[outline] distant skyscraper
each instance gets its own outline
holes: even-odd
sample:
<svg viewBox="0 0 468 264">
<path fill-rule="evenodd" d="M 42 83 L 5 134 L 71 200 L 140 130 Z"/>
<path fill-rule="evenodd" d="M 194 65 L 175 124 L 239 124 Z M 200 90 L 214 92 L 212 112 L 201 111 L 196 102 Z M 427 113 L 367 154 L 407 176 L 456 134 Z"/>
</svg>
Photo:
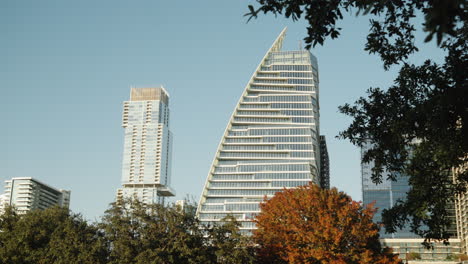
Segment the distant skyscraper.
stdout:
<svg viewBox="0 0 468 264">
<path fill-rule="evenodd" d="M 406 200 L 406 194 L 410 189 L 408 182 L 408 177 L 400 175 L 396 181 L 387 180 L 388 172 L 384 171 L 382 175 L 382 183 L 378 184 L 373 183 L 371 178 L 372 174 L 372 169 L 374 166 L 374 162 L 361 164 L 362 182 L 363 204 L 366 205 L 375 202 L 374 208 L 375 207 L 379 208 L 374 217 L 374 222 L 379 223 L 382 221 L 382 210 L 389 209 L 395 205 L 398 200 Z M 411 232 L 409 226 L 407 226 L 397 232 L 392 234 L 385 233 L 385 229 L 381 228 L 380 233 L 380 238 L 418 238 L 420 237 Z M 367 150 L 368 150 L 373 146 L 369 143 L 366 143 L 361 149 L 361 158 Z"/>
<path fill-rule="evenodd" d="M 320 169 L 320 186 L 325 189 L 329 189 L 330 187 L 330 172 L 329 159 L 326 141 L 326 139 L 324 135 L 320 135 L 320 158 L 321 162 Z"/>
<path fill-rule="evenodd" d="M 170 196 L 174 196 L 174 191 L 170 188 L 171 166 L 172 142 L 172 134 L 169 128 L 169 96 L 166 90 L 162 87 L 158 88 L 131 88 L 130 101 L 124 102 L 123 111 L 123 127 L 125 131 L 122 173 L 122 188 L 118 189 L 117 194 L 117 199 L 128 198 L 136 198 L 145 203 L 164 203 L 164 197 Z"/>
<path fill-rule="evenodd" d="M 68 208 L 70 201 L 70 191 L 58 189 L 52 187 L 30 177 L 18 177 L 5 181 L 5 192 L 2 199 L 3 201 L 3 205 L 14 205 L 21 214 L 31 210 L 40 209 L 42 210 L 57 205 Z"/>
<path fill-rule="evenodd" d="M 250 219 L 259 211 L 259 204 L 265 196 L 270 197 L 284 188 L 293 188 L 311 182 L 321 184 L 320 175 L 319 110 L 318 68 L 316 58 L 307 51 L 281 51 L 282 43 L 285 36 L 285 30 L 283 30 L 264 57 L 248 83 L 231 117 L 219 146 L 202 193 L 197 212 L 199 219 L 205 224 L 215 224 L 230 213 L 241 223 L 241 230 L 248 232 L 256 227 Z"/>
<path fill-rule="evenodd" d="M 456 235 L 455 216 L 455 210 L 451 204 L 447 209 L 452 216 L 453 220 L 453 225 L 449 232 L 453 234 L 449 240 L 450 245 L 445 245 L 440 242 L 436 243 L 432 243 L 433 248 L 429 250 L 424 248 L 422 243 L 424 239 L 411 232 L 409 224 L 400 229 L 396 232 L 391 234 L 385 233 L 383 226 L 380 230 L 380 241 L 385 246 L 391 247 L 394 253 L 399 255 L 400 259 L 406 260 L 408 253 L 419 253 L 422 260 L 427 261 L 444 260 L 451 256 L 458 255 L 463 248 L 463 245 Z M 382 223 L 382 210 L 391 208 L 400 200 L 404 201 L 410 188 L 408 176 L 401 175 L 397 177 L 396 181 L 387 180 L 388 173 L 386 170 L 382 175 L 382 183 L 378 184 L 373 183 L 371 179 L 372 171 L 374 163 L 361 163 L 362 179 L 363 205 L 366 205 L 375 202 L 374 207 L 379 208 L 374 216 L 374 222 L 378 223 Z M 372 144 L 368 142 L 361 149 L 361 158 L 365 152 L 371 148 Z"/>
</svg>

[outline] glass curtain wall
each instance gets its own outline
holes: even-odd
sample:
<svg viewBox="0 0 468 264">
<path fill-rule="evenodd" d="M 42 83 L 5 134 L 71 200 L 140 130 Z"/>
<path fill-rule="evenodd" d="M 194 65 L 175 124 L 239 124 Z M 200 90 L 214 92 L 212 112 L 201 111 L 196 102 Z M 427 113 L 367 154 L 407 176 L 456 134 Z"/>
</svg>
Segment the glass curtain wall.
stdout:
<svg viewBox="0 0 468 264">
<path fill-rule="evenodd" d="M 197 211 L 197 215 L 204 224 L 215 224 L 230 213 L 241 223 L 243 232 L 248 233 L 255 227 L 251 220 L 259 211 L 259 204 L 265 196 L 270 197 L 284 188 L 292 188 L 312 182 L 319 184 L 320 167 L 318 70 L 316 58 L 309 51 L 280 51 L 285 34 L 284 29 L 263 59 L 251 78 L 235 109 L 220 143 L 205 185 Z"/>
</svg>

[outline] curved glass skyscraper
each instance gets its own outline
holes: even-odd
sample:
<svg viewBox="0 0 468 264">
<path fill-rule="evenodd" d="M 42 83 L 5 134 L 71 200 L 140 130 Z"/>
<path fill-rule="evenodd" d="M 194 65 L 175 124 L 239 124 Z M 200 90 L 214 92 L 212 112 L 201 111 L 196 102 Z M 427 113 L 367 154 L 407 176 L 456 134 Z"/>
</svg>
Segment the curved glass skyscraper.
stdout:
<svg viewBox="0 0 468 264">
<path fill-rule="evenodd" d="M 214 224 L 230 213 L 242 223 L 242 230 L 248 232 L 256 227 L 250 220 L 259 210 L 259 204 L 265 196 L 271 196 L 285 188 L 292 188 L 312 182 L 320 185 L 320 157 L 318 68 L 316 58 L 307 51 L 281 51 L 282 43 L 285 36 L 286 28 L 280 34 L 260 63 L 246 87 L 230 119 L 218 149 L 206 181 L 197 212 L 198 217 L 205 224 Z"/>
</svg>

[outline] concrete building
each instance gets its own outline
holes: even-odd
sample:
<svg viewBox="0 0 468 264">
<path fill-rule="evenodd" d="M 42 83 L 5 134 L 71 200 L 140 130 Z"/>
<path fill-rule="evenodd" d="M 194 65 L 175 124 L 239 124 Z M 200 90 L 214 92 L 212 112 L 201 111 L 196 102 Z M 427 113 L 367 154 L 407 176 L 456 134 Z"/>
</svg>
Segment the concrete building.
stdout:
<svg viewBox="0 0 468 264">
<path fill-rule="evenodd" d="M 317 59 L 307 50 L 281 51 L 286 30 L 283 30 L 261 61 L 244 90 L 227 125 L 206 180 L 197 211 L 197 215 L 203 224 L 215 224 L 230 213 L 240 222 L 242 232 L 249 233 L 256 227 L 250 219 L 259 212 L 259 204 L 265 196 L 270 197 L 284 188 L 292 188 L 312 182 L 318 184 L 328 180 L 321 180 L 321 163 L 319 129 L 319 84 Z"/>
<path fill-rule="evenodd" d="M 122 187 L 117 190 L 117 199 L 137 199 L 144 203 L 164 203 L 164 198 L 170 196 L 174 196 L 175 192 L 170 187 L 171 174 L 172 134 L 169 128 L 169 96 L 166 90 L 162 87 L 156 88 L 131 88 L 130 96 L 130 100 L 123 103 L 123 121 L 122 125 L 125 131 L 122 172 Z"/>
<path fill-rule="evenodd" d="M 464 254 L 468 254 L 468 193 L 463 193 L 465 194 L 460 194 L 456 196 L 455 203 L 456 217 L 457 229 L 457 233 L 458 237 L 461 241 L 461 249 Z M 468 169 L 468 164 L 464 164 L 466 165 L 459 168 L 453 168 L 452 171 L 453 178 L 456 179 L 457 174 Z"/>
<path fill-rule="evenodd" d="M 42 210 L 57 205 L 68 208 L 70 203 L 70 191 L 54 188 L 30 177 L 18 177 L 5 181 L 5 192 L 3 196 L 3 205 L 11 205 L 16 207 L 19 213 L 25 213 L 31 210 L 40 209 Z"/>
</svg>

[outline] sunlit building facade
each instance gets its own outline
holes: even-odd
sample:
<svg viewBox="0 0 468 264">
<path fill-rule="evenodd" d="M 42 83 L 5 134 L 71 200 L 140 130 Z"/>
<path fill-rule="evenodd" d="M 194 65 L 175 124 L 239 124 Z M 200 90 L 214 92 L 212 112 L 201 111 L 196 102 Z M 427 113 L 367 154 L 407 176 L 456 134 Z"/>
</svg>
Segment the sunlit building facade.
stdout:
<svg viewBox="0 0 468 264">
<path fill-rule="evenodd" d="M 170 186 L 171 172 L 172 138 L 172 134 L 169 128 L 169 96 L 166 90 L 162 87 L 157 88 L 131 88 L 130 100 L 123 103 L 123 121 L 122 125 L 125 131 L 122 171 L 122 188 L 118 189 L 117 194 L 117 199 L 137 199 L 147 204 L 156 203 L 164 203 L 164 198 L 176 195 Z"/>
<path fill-rule="evenodd" d="M 57 189 L 30 177 L 16 177 L 5 181 L 5 192 L 2 198 L 2 207 L 9 205 L 14 206 L 19 213 L 25 213 L 29 211 L 38 209 L 43 210 L 56 205 L 68 208 L 70 203 L 70 196 L 71 192 L 68 190 Z"/>
<path fill-rule="evenodd" d="M 233 215 L 241 224 L 241 230 L 247 233 L 256 227 L 251 218 L 259 212 L 259 204 L 265 196 L 270 197 L 284 188 L 292 188 L 312 182 L 320 185 L 320 176 L 319 103 L 319 86 L 317 59 L 309 52 L 304 50 L 294 51 L 281 51 L 285 30 L 283 30 L 262 60 L 248 83 L 230 119 L 217 151 L 205 184 L 198 207 L 197 214 L 202 223 L 213 225 L 229 214 Z"/>
</svg>

